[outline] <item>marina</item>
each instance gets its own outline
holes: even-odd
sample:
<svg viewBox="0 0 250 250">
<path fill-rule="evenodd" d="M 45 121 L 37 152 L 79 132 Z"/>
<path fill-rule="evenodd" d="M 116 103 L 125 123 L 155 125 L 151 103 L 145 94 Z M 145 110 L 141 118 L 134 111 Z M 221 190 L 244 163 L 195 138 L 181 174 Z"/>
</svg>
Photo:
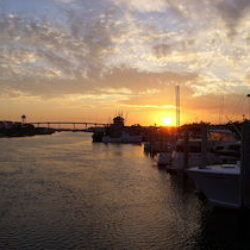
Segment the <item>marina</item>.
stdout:
<svg viewBox="0 0 250 250">
<path fill-rule="evenodd" d="M 0 7 L 0 73 L 0 250 L 19 249 L 31 250 L 35 249 L 180 250 L 239 250 L 250 249 L 250 43 L 250 0 L 192 0 L 188 1 L 156 0 L 101 0 L 1 0 Z"/>
<path fill-rule="evenodd" d="M 97 143 L 122 145 L 127 144 L 143 145 L 144 150 L 154 161 L 158 167 L 163 168 L 170 174 L 175 174 L 188 175 L 196 186 L 196 190 L 202 194 L 214 207 L 218 206 L 224 208 L 250 208 L 250 202 L 249 195 L 250 187 L 247 180 L 250 176 L 249 160 L 250 130 L 249 121 L 245 120 L 236 126 L 222 125 L 212 125 L 203 123 L 195 124 L 185 124 L 174 128 L 160 127 L 143 127 L 139 125 L 125 126 L 125 120 L 120 113 L 113 118 L 113 123 L 100 127 L 95 127 L 83 130 L 80 132 L 92 132 L 92 140 L 93 144 Z M 43 133 L 36 133 L 43 135 L 55 133 L 55 132 L 70 131 L 69 129 L 58 130 L 51 128 L 45 128 L 35 127 L 31 124 L 25 123 L 23 119 L 22 123 L 18 123 L 2 121 L 0 131 L 3 135 L 15 137 L 37 135 L 32 131 L 37 131 L 42 128 Z M 179 123 L 180 110 L 177 109 L 176 119 Z M 179 95 L 179 88 L 177 92 Z M 15 131 L 22 131 L 18 133 Z"/>
<path fill-rule="evenodd" d="M 1 166 L 0 182 L 1 192 L 0 249 L 13 248 L 23 249 L 46 248 L 60 248 L 64 249 L 79 248 L 98 249 L 102 248 L 115 249 L 201 249 L 214 249 L 238 248 L 249 245 L 250 220 L 249 213 L 214 209 L 210 204 L 205 201 L 200 200 L 193 185 L 189 180 L 170 175 L 165 171 L 157 167 L 155 160 L 145 155 L 142 145 L 92 143 L 91 134 L 87 133 L 80 133 L 63 132 L 50 135 L 8 139 L 3 137 L 0 142 L 2 152 L 0 156 Z"/>
</svg>

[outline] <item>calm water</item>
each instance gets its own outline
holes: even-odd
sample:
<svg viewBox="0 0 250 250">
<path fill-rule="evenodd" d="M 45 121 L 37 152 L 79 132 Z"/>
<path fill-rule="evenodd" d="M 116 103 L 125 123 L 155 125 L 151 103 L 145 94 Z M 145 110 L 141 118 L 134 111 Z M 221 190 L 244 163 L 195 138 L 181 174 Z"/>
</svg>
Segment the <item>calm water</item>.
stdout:
<svg viewBox="0 0 250 250">
<path fill-rule="evenodd" d="M 249 249 L 250 245 L 250 221 L 248 213 L 242 214 L 230 211 L 216 210 L 199 200 L 193 189 L 186 180 L 171 176 L 155 167 L 155 162 L 144 155 L 142 146 L 92 144 L 90 134 L 78 133 L 58 133 L 51 136 L 40 136 L 25 138 L 0 139 L 0 249 L 14 248 L 23 249 L 75 249 L 214 249 Z"/>
</svg>

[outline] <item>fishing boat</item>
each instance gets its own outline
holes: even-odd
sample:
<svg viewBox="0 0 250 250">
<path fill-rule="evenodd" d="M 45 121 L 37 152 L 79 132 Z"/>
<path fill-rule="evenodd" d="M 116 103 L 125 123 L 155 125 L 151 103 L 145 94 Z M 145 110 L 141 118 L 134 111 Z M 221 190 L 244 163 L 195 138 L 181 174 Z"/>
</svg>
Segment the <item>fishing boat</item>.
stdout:
<svg viewBox="0 0 250 250">
<path fill-rule="evenodd" d="M 102 143 L 127 143 L 138 144 L 142 143 L 143 139 L 143 138 L 141 134 L 141 127 L 139 126 L 134 125 L 130 126 L 125 126 L 124 123 L 125 119 L 120 115 L 117 116 L 113 118 L 113 124 L 110 124 L 110 126 L 106 127 L 103 135 L 101 139 Z"/>
<path fill-rule="evenodd" d="M 128 133 L 124 131 L 123 130 L 119 136 L 112 136 L 106 135 L 102 137 L 102 142 L 107 143 L 127 143 L 138 144 L 142 143 L 142 136 L 138 135 L 131 135 Z"/>
<path fill-rule="evenodd" d="M 204 159 L 204 152 L 202 152 L 202 138 L 194 138 L 190 137 L 187 142 L 185 139 L 178 139 L 175 148 L 172 152 L 169 160 L 169 152 L 164 152 L 160 153 L 158 159 L 158 164 L 161 159 L 161 164 L 167 165 L 167 170 L 174 172 L 176 171 L 183 170 L 186 168 L 202 166 Z M 236 163 L 240 158 L 240 142 L 236 140 L 231 131 L 227 130 L 213 130 L 208 130 L 208 136 L 206 151 L 206 162 L 208 165 L 219 164 L 225 164 Z"/>
</svg>

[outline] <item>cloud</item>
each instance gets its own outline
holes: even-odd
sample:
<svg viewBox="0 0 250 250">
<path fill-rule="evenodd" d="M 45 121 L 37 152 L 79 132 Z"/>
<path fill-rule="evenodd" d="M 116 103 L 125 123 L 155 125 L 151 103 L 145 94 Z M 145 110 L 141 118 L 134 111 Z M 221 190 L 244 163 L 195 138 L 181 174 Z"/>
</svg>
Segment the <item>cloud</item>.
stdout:
<svg viewBox="0 0 250 250">
<path fill-rule="evenodd" d="M 67 3 L 65 4 L 70 3 L 71 3 L 75 1 L 76 0 L 53 0 L 57 3 Z"/>
<path fill-rule="evenodd" d="M 9 79 L 0 81 L 1 95 L 4 95 L 8 92 L 13 92 L 20 91 L 29 95 L 41 96 L 46 99 L 66 94 L 86 94 L 99 95 L 104 94 L 111 95 L 115 92 L 123 95 L 122 101 L 126 95 L 132 97 L 133 95 L 142 94 L 152 95 L 160 91 L 167 86 L 178 84 L 185 84 L 186 82 L 193 81 L 198 77 L 193 74 L 181 74 L 169 72 L 160 73 L 140 72 L 135 69 L 132 69 L 124 67 L 119 68 L 114 68 L 101 76 L 89 78 L 71 79 L 59 79 L 54 76 L 50 79 L 28 77 L 14 81 Z"/>
<path fill-rule="evenodd" d="M 195 95 L 204 95 L 208 93 L 217 93 L 223 89 L 227 92 L 238 91 L 249 87 L 246 77 L 250 71 L 249 62 L 250 58 L 248 54 L 250 37 L 249 32 L 250 23 L 247 19 L 247 13 L 250 3 L 245 0 L 216 0 L 212 1 L 204 0 L 190 0 L 188 4 L 184 4 L 182 0 L 159 0 L 152 2 L 144 0 L 137 1 L 113 0 L 100 1 L 56 0 L 55 8 L 59 14 L 57 19 L 52 16 L 50 11 L 47 15 L 28 17 L 23 13 L 4 13 L 0 18 L 1 41 L 0 48 L 0 85 L 3 93 L 19 91 L 32 95 L 51 97 L 58 95 L 82 93 L 89 94 L 98 94 L 105 93 L 105 89 L 128 89 L 128 96 L 155 89 L 161 90 L 165 84 L 180 84 L 188 86 L 193 90 Z M 227 36 L 229 26 L 234 32 L 234 40 Z"/>
<path fill-rule="evenodd" d="M 149 12 L 164 12 L 168 6 L 166 1 L 164 0 L 156 0 L 152 2 L 147 0 L 135 0 L 137 1 L 131 0 L 114 0 L 116 1 L 111 1 L 113 2 L 119 6 L 124 6 L 130 10 L 130 11 Z"/>
<path fill-rule="evenodd" d="M 23 16 L 14 16 L 6 15 L 2 16 L 0 21 L 1 35 L 1 54 L 4 58 L 5 66 L 1 71 L 10 71 L 6 73 L 14 72 L 12 79 L 18 76 L 19 79 L 32 73 L 34 78 L 40 78 L 41 72 L 45 79 L 58 79 L 58 75 L 50 72 L 61 72 L 60 76 L 63 80 L 84 77 L 91 77 L 102 73 L 106 69 L 104 61 L 108 53 L 112 48 L 111 34 L 115 32 L 115 25 L 112 19 L 112 10 L 108 9 L 104 10 L 101 14 L 97 12 L 93 14 L 89 9 L 85 10 L 83 7 L 80 9 L 71 8 L 64 12 L 64 16 L 67 20 L 67 24 L 63 23 L 55 23 L 48 17 L 44 20 L 37 18 L 28 20 Z M 28 64 L 24 64 L 28 54 L 34 56 L 34 61 L 27 61 Z M 7 61 L 11 56 L 11 62 Z"/>
<path fill-rule="evenodd" d="M 151 109 L 165 109 L 163 110 L 169 109 L 173 109 L 177 108 L 173 105 L 138 105 L 126 104 L 122 106 L 136 108 Z"/>
<path fill-rule="evenodd" d="M 217 7 L 226 23 L 228 27 L 229 31 L 229 35 L 232 36 L 236 34 L 237 32 L 237 26 L 239 25 L 240 21 L 245 15 L 249 14 L 250 2 L 247 0 L 222 0 L 218 2 Z"/>
</svg>

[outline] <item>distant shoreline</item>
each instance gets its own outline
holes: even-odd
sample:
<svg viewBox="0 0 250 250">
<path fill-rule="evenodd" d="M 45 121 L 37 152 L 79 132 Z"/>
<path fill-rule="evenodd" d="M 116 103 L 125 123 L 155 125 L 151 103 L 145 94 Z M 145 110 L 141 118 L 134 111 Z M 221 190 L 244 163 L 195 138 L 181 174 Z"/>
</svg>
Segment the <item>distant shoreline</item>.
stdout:
<svg viewBox="0 0 250 250">
<path fill-rule="evenodd" d="M 47 135 L 55 133 L 56 131 L 55 129 L 43 127 L 36 127 L 33 125 L 28 123 L 24 123 L 7 121 L 0 121 L 0 138 L 22 137 L 38 135 Z"/>
</svg>

